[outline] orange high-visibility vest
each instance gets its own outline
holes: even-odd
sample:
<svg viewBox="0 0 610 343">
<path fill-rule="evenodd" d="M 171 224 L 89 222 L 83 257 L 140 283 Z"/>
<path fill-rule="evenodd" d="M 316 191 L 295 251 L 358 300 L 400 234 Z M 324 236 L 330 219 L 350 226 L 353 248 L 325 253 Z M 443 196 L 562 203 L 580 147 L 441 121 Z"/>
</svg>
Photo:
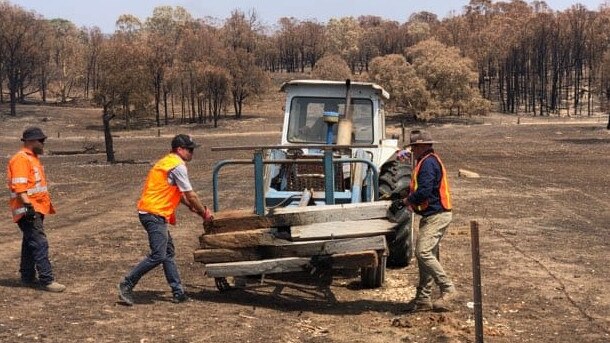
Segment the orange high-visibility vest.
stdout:
<svg viewBox="0 0 610 343">
<path fill-rule="evenodd" d="M 441 180 L 439 189 L 440 201 L 442 207 L 446 210 L 451 210 L 452 207 L 450 193 L 450 189 L 447 177 L 447 173 L 445 168 L 439 156 L 434 153 L 430 153 L 421 159 L 417 164 L 411 178 L 410 187 L 410 194 L 416 191 L 418 187 L 417 179 L 419 174 L 420 169 L 425 159 L 431 156 L 435 157 L 439 163 L 441 167 Z M 425 210 L 429 205 L 427 200 L 421 204 L 417 205 L 413 205 L 413 209 L 417 212 L 421 212 Z"/>
<path fill-rule="evenodd" d="M 177 154 L 171 153 L 161 159 L 153 166 L 148 175 L 139 201 L 137 206 L 139 211 L 145 212 L 161 216 L 166 218 L 167 222 L 175 225 L 175 217 L 174 212 L 180 202 L 181 196 L 181 192 L 178 186 L 172 185 L 168 182 L 168 175 L 170 171 L 180 165 L 185 163 Z"/>
<path fill-rule="evenodd" d="M 33 206 L 35 211 L 46 215 L 56 213 L 51 202 L 50 195 L 48 191 L 46 178 L 43 167 L 38 157 L 30 150 L 23 148 L 11 158 L 8 164 L 7 179 L 10 196 L 9 204 L 13 217 L 13 221 L 16 222 L 23 216 L 26 210 L 17 194 L 26 192 Z"/>
</svg>

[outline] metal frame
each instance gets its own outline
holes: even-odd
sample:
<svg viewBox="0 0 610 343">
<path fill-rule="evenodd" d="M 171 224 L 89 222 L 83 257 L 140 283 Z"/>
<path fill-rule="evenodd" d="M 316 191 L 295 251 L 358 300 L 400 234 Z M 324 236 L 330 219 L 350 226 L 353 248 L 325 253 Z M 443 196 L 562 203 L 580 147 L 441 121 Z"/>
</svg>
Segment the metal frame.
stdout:
<svg viewBox="0 0 610 343">
<path fill-rule="evenodd" d="M 252 160 L 243 159 L 223 160 L 216 163 L 213 169 L 213 206 L 215 212 L 219 210 L 218 197 L 218 181 L 220 169 L 226 165 L 241 164 L 254 164 L 255 190 L 255 214 L 260 215 L 265 215 L 264 173 L 264 164 L 271 164 L 296 163 L 300 164 L 323 163 L 324 167 L 325 181 L 325 200 L 326 204 L 335 204 L 334 190 L 335 186 L 334 182 L 334 163 L 363 163 L 368 165 L 373 174 L 373 192 L 374 200 L 378 200 L 378 172 L 375 165 L 371 161 L 361 158 L 345 158 L 333 159 L 333 151 L 353 148 L 372 147 L 368 145 L 332 146 L 325 145 L 315 146 L 308 145 L 304 146 L 289 146 L 290 149 L 300 148 L 325 150 L 321 159 L 289 159 L 267 160 L 263 159 L 263 151 L 266 149 L 286 149 L 286 146 L 235 147 L 219 148 L 212 148 L 212 151 L 241 150 L 254 150 L 254 156 Z"/>
</svg>

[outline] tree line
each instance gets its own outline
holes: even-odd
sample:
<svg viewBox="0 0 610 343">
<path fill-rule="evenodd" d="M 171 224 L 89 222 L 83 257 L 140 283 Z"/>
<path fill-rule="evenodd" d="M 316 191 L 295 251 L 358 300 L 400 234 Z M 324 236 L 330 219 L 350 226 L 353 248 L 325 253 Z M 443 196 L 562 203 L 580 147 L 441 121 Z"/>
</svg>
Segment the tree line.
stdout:
<svg viewBox="0 0 610 343">
<path fill-rule="evenodd" d="M 12 115 L 16 115 L 15 105 L 35 93 L 44 101 L 51 97 L 62 103 L 74 97 L 90 98 L 108 111 L 108 118 L 120 117 L 128 128 L 136 118 L 153 117 L 156 125 L 166 125 L 173 120 L 216 123 L 229 109 L 239 118 L 245 103 L 269 87 L 271 76 L 281 74 L 339 79 L 348 78 L 378 82 L 390 91 L 394 108 L 423 118 L 453 114 L 484 114 L 493 108 L 508 113 L 525 113 L 535 115 L 587 115 L 609 108 L 610 101 L 610 5 L 592 11 L 578 4 L 564 11 L 553 11 L 543 2 L 472 0 L 463 10 L 441 19 L 429 12 L 414 13 L 403 23 L 372 16 L 334 18 L 325 23 L 281 17 L 273 28 L 262 25 L 256 13 L 236 10 L 219 25 L 210 19 L 195 18 L 182 7 L 159 6 L 154 9 L 151 16 L 143 20 L 127 13 L 117 19 L 114 34 L 104 34 L 97 28 L 78 27 L 64 19 L 47 19 L 6 1 L 0 1 L 0 102 L 9 101 Z"/>
</svg>

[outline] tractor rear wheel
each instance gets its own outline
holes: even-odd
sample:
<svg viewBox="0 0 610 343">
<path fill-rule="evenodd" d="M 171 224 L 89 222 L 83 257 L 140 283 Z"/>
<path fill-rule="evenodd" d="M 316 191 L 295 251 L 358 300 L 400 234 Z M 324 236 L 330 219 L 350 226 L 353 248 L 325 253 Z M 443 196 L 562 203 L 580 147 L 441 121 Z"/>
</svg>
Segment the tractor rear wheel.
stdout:
<svg viewBox="0 0 610 343">
<path fill-rule="evenodd" d="M 412 215 L 406 207 L 394 216 L 397 218 L 404 218 L 400 222 L 396 224 L 394 237 L 388 237 L 389 255 L 387 261 L 388 266 L 393 267 L 404 267 L 409 265 L 414 253 L 414 242 L 412 228 Z M 412 171 L 411 166 L 407 163 L 401 162 L 395 157 L 382 166 L 379 178 L 379 191 L 381 199 L 390 199 L 398 194 L 404 194 L 409 187 Z"/>
</svg>

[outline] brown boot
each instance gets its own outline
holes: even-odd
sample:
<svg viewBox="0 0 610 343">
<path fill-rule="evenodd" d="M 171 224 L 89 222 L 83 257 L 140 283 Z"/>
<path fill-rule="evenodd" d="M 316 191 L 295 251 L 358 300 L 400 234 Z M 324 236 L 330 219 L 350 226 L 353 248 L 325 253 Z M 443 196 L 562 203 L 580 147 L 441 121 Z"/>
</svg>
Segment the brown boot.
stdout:
<svg viewBox="0 0 610 343">
<path fill-rule="evenodd" d="M 59 293 L 63 292 L 66 288 L 66 286 L 61 284 L 54 281 L 49 284 L 45 285 L 42 286 L 42 289 L 46 291 L 55 293 Z"/>
<path fill-rule="evenodd" d="M 454 308 L 453 304 L 458 296 L 458 292 L 456 291 L 452 291 L 450 292 L 445 292 L 441 293 L 441 297 L 434 302 L 433 305 L 434 310 L 438 312 L 449 312 L 453 310 Z"/>
<path fill-rule="evenodd" d="M 430 299 L 424 299 L 414 298 L 408 303 L 407 304 L 406 311 L 409 312 L 415 312 L 432 311 L 433 309 L 433 305 Z"/>
</svg>

